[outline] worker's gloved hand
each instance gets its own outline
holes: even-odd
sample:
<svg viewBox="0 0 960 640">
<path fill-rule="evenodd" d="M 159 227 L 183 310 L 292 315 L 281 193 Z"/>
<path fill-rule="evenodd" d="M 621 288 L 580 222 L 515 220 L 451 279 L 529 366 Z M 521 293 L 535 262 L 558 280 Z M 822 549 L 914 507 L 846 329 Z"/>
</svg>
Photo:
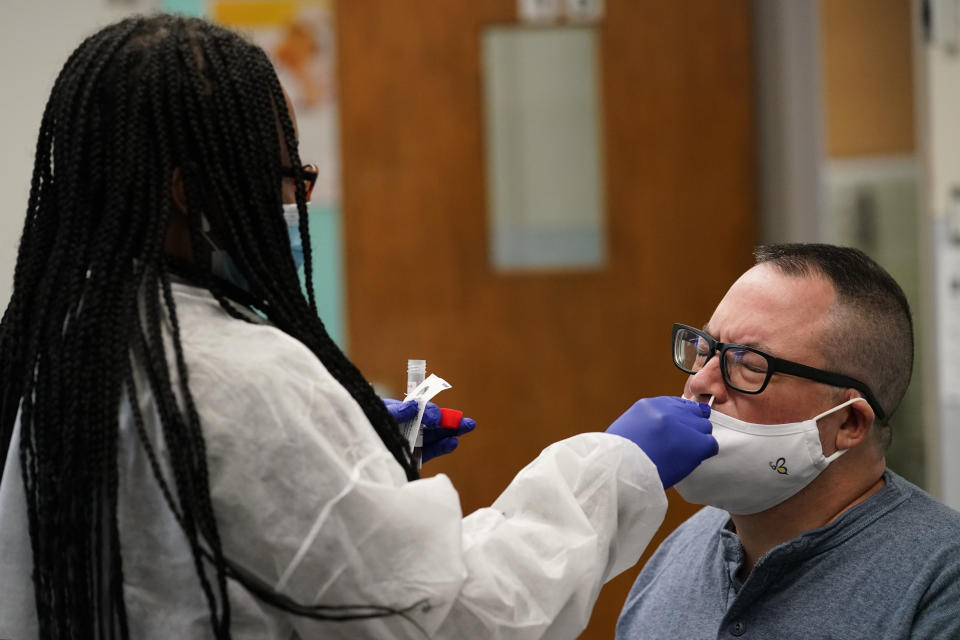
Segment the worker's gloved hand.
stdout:
<svg viewBox="0 0 960 640">
<path fill-rule="evenodd" d="M 712 426 L 708 419 L 710 408 L 707 404 L 670 396 L 641 399 L 614 421 L 606 431 L 627 438 L 639 446 L 656 465 L 664 489 L 669 488 L 692 472 L 703 460 L 717 454 L 718 443 L 711 434 Z"/>
<path fill-rule="evenodd" d="M 420 462 L 424 463 L 433 458 L 450 453 L 457 448 L 460 436 L 470 432 L 475 428 L 476 424 L 473 419 L 465 417 L 449 410 L 441 410 L 434 402 L 427 402 L 421 422 L 423 429 L 423 443 Z M 387 409 L 399 424 L 416 418 L 418 407 L 416 401 L 401 402 L 394 399 L 382 399 Z"/>
</svg>

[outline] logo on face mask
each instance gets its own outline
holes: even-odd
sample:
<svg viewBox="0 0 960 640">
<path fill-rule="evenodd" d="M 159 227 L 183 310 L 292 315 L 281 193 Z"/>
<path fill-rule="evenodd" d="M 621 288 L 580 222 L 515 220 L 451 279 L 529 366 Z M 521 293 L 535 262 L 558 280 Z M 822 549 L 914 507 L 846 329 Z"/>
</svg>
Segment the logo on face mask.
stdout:
<svg viewBox="0 0 960 640">
<path fill-rule="evenodd" d="M 783 475 L 789 475 L 787 470 L 785 458 L 782 457 L 777 459 L 776 463 L 772 462 L 768 462 L 770 468 Z"/>
</svg>

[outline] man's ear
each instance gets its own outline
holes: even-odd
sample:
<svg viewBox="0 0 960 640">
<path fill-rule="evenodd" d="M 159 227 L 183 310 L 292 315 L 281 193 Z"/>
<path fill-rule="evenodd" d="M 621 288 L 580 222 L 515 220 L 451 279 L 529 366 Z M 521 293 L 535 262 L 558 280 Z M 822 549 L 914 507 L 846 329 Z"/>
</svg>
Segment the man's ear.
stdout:
<svg viewBox="0 0 960 640">
<path fill-rule="evenodd" d="M 187 204 L 183 176 L 179 166 L 174 168 L 171 178 L 171 195 L 176 208 L 181 214 L 186 215 L 187 211 Z"/>
<path fill-rule="evenodd" d="M 855 447 L 869 437 L 873 425 L 876 418 L 873 410 L 866 401 L 862 399 L 848 406 L 847 416 L 845 420 L 840 426 L 837 432 L 836 445 L 838 449 L 849 449 Z M 860 397 L 854 389 L 848 389 L 847 394 L 847 400 Z"/>
</svg>

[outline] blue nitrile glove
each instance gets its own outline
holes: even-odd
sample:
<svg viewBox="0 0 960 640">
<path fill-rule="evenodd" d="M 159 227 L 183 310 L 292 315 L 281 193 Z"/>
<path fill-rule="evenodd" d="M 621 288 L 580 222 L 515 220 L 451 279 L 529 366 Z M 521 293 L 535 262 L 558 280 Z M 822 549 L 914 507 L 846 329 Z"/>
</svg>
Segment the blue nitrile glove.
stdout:
<svg viewBox="0 0 960 640">
<path fill-rule="evenodd" d="M 711 434 L 712 426 L 708 419 L 710 408 L 707 404 L 686 400 L 679 397 L 670 396 L 640 399 L 611 424 L 606 432 L 622 436 L 636 443 L 655 464 L 665 490 L 692 472 L 703 460 L 717 454 L 718 443 Z"/>
<path fill-rule="evenodd" d="M 456 429 L 439 426 L 442 414 L 439 407 L 433 402 L 428 402 L 425 409 L 421 422 L 423 429 L 423 444 L 421 454 L 421 464 L 433 458 L 450 453 L 458 447 L 458 437 L 473 430 L 477 423 L 472 419 L 464 416 Z M 402 402 L 386 397 L 383 401 L 387 409 L 399 424 L 416 418 L 418 407 L 416 401 Z"/>
</svg>

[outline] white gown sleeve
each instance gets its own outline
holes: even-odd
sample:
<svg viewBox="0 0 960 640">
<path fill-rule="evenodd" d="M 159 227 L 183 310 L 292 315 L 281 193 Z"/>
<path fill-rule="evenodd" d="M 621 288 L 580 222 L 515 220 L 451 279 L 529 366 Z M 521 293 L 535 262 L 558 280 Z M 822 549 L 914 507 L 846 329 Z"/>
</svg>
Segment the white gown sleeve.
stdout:
<svg viewBox="0 0 960 640">
<path fill-rule="evenodd" d="M 491 507 L 470 514 L 463 522 L 463 557 L 469 572 L 448 618 L 441 623 L 442 638 L 576 638 L 587 623 L 602 584 L 636 563 L 663 520 L 667 502 L 654 465 L 636 445 L 617 436 L 591 432 L 551 445 L 517 476 Z"/>
<path fill-rule="evenodd" d="M 319 622 L 279 612 L 302 638 L 488 638 L 525 640 L 575 638 L 585 626 L 602 583 L 635 563 L 662 521 L 667 502 L 654 465 L 637 446 L 622 437 L 599 433 L 583 434 L 552 445 L 518 475 L 492 506 L 463 517 L 458 494 L 445 475 L 409 482 L 350 395 L 295 341 L 284 336 L 270 345 L 275 357 L 259 363 L 240 383 L 209 357 L 191 365 L 191 384 L 204 427 L 214 505 L 225 553 L 281 592 L 304 604 L 388 606 L 406 614 L 352 622 Z"/>
</svg>

